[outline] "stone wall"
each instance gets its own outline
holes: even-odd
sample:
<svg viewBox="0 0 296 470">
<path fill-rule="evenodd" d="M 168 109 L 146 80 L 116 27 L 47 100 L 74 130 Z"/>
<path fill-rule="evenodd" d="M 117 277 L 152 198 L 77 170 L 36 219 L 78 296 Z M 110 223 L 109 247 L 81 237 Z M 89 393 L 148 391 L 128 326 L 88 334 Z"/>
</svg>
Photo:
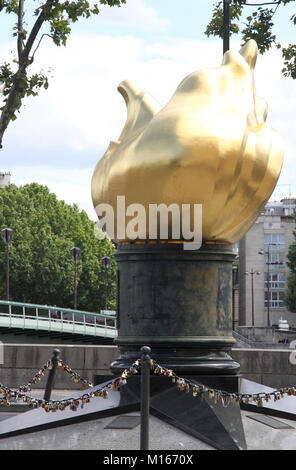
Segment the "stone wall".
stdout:
<svg viewBox="0 0 296 470">
<path fill-rule="evenodd" d="M 64 345 L 24 344 L 4 344 L 4 357 L 3 364 L 0 364 L 0 383 L 9 387 L 16 387 L 27 383 L 43 365 L 47 363 L 52 357 L 53 348 L 57 348 L 61 351 L 60 358 L 71 367 L 74 371 L 79 373 L 83 377 L 93 382 L 93 375 L 100 375 L 111 374 L 109 370 L 109 365 L 119 354 L 116 346 L 102 345 Z M 69 374 L 58 369 L 56 373 L 54 388 L 59 389 L 80 389 L 82 385 L 74 383 Z M 35 388 L 45 388 L 48 373 L 47 371 L 39 383 Z"/>
<path fill-rule="evenodd" d="M 240 348 L 232 348 L 232 358 L 241 364 L 240 372 L 244 378 L 278 389 L 286 386 L 290 387 L 296 385 L 296 364 L 292 364 L 290 361 L 291 354 L 296 354 L 288 349 L 256 349 L 250 348 L 246 349 Z"/>
<path fill-rule="evenodd" d="M 119 355 L 117 346 L 101 345 L 54 345 L 4 344 L 4 363 L 0 365 L 0 383 L 10 387 L 16 387 L 27 383 L 33 376 L 52 356 L 53 348 L 58 348 L 61 352 L 60 358 L 83 377 L 93 382 L 95 375 L 110 375 L 109 366 Z M 286 349 L 253 349 L 233 348 L 231 354 L 234 360 L 240 363 L 240 372 L 244 378 L 276 388 L 296 385 L 296 365 L 291 364 L 290 357 L 292 350 Z M 59 389 L 81 389 L 81 385 L 74 383 L 66 372 L 57 370 L 54 388 Z M 34 388 L 45 388 L 48 371 L 38 384 Z"/>
<path fill-rule="evenodd" d="M 237 327 L 237 332 L 241 335 L 254 342 L 261 342 L 265 344 L 265 346 L 269 344 L 270 346 L 275 345 L 279 345 L 281 341 L 286 340 L 290 343 L 296 339 L 296 330 L 282 330 L 274 328 L 269 327 L 260 327 L 242 326 Z"/>
</svg>

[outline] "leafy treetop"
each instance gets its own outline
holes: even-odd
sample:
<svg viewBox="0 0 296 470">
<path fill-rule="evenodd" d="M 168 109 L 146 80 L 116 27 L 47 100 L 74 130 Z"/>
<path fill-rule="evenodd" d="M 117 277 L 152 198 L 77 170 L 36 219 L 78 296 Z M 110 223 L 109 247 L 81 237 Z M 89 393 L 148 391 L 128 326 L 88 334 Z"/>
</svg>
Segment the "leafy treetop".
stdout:
<svg viewBox="0 0 296 470">
<path fill-rule="evenodd" d="M 84 310 L 98 312 L 105 307 L 105 272 L 102 267 L 101 258 L 108 255 L 111 259 L 111 266 L 108 272 L 109 307 L 115 309 L 115 300 L 116 264 L 113 255 L 115 248 L 107 238 L 99 240 L 95 237 L 95 223 L 90 220 L 85 211 L 80 211 L 77 205 L 71 206 L 60 200 L 47 187 L 34 183 L 19 187 L 12 184 L 0 191 L 0 230 L 6 227 L 14 229 L 14 237 L 9 246 L 10 252 L 10 300 L 30 303 L 56 305 L 66 308 L 73 308 L 73 293 L 74 263 L 70 254 L 70 249 L 74 246 L 78 246 L 81 250 L 81 257 L 77 264 L 78 270 L 78 308 Z M 0 266 L 2 265 L 0 280 L 0 298 L 5 299 L 5 246 L 0 236 Z"/>
<path fill-rule="evenodd" d="M 280 0 L 272 2 L 253 3 L 251 0 L 229 0 L 230 34 L 241 34 L 243 44 L 250 39 L 254 39 L 257 42 L 259 51 L 263 53 L 270 49 L 274 44 L 281 50 L 284 63 L 282 71 L 283 75 L 287 77 L 296 78 L 296 44 L 290 44 L 284 48 L 277 40 L 276 36 L 273 31 L 275 14 L 279 8 L 296 1 L 296 0 Z M 206 36 L 216 36 L 223 37 L 223 1 L 217 1 L 214 5 L 212 18 L 205 31 Z M 252 13 L 243 20 L 243 14 L 246 8 L 252 6 Z M 296 11 L 290 18 L 291 23 L 296 25 Z"/>
</svg>

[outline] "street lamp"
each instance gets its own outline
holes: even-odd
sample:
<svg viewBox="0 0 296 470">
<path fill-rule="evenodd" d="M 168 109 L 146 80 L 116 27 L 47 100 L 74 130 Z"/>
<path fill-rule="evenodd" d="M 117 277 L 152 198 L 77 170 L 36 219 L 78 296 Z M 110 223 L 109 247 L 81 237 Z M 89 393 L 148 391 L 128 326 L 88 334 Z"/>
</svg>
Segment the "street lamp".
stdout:
<svg viewBox="0 0 296 470">
<path fill-rule="evenodd" d="M 238 265 L 233 265 L 232 268 L 232 329 L 235 330 L 235 320 L 236 322 L 235 313 L 235 287 L 239 286 L 238 285 Z"/>
<path fill-rule="evenodd" d="M 102 261 L 102 266 L 105 270 L 105 310 L 108 310 L 108 290 L 107 292 L 108 284 L 108 269 L 110 268 L 111 264 L 111 258 L 107 256 L 104 256 L 101 261 Z"/>
<path fill-rule="evenodd" d="M 254 274 L 258 275 L 262 274 L 258 271 L 254 271 L 253 268 L 252 268 L 250 272 L 247 271 L 243 274 L 247 275 L 250 274 L 251 276 L 251 290 L 252 308 L 252 325 L 253 327 L 255 322 L 254 307 Z"/>
<path fill-rule="evenodd" d="M 81 255 L 81 249 L 77 247 L 72 247 L 70 250 L 71 255 L 73 260 L 74 260 L 74 310 L 77 310 L 77 262 L 79 259 Z"/>
<path fill-rule="evenodd" d="M 1 232 L 2 238 L 6 246 L 6 300 L 9 301 L 9 244 L 12 240 L 14 235 L 14 231 L 10 228 L 4 228 Z"/>
<path fill-rule="evenodd" d="M 267 269 L 267 324 L 269 328 L 270 326 L 270 277 L 270 270 L 269 266 L 272 265 L 281 265 L 284 263 L 280 262 L 270 262 L 270 246 L 277 246 L 277 243 L 269 243 L 267 247 L 267 250 L 265 251 L 262 249 L 257 253 L 261 255 L 267 254 L 267 263 L 266 261 Z"/>
</svg>

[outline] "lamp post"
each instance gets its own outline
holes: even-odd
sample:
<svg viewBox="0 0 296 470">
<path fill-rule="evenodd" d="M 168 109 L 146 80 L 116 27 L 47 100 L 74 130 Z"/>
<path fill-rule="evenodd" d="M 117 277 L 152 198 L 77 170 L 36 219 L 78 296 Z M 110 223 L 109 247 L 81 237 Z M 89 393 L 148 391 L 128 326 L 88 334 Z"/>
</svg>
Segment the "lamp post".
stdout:
<svg viewBox="0 0 296 470">
<path fill-rule="evenodd" d="M 111 258 L 107 256 L 104 256 L 101 261 L 102 261 L 102 265 L 105 270 L 105 310 L 108 310 L 108 269 L 110 268 L 111 264 Z"/>
<path fill-rule="evenodd" d="M 234 332 L 235 328 L 235 288 L 238 284 L 238 278 L 237 280 L 238 272 L 238 265 L 233 265 L 232 268 L 232 329 Z"/>
<path fill-rule="evenodd" d="M 255 322 L 254 304 L 254 274 L 258 275 L 262 274 L 258 271 L 254 271 L 253 268 L 252 268 L 250 272 L 246 271 L 245 274 L 246 275 L 250 274 L 251 276 L 251 290 L 252 308 L 252 326 L 254 326 Z"/>
<path fill-rule="evenodd" d="M 81 255 L 81 249 L 77 247 L 72 247 L 70 251 L 72 258 L 74 261 L 74 310 L 77 310 L 77 262 L 79 259 Z"/>
<path fill-rule="evenodd" d="M 9 252 L 9 244 L 12 240 L 14 235 L 14 231 L 10 228 L 5 228 L 1 231 L 2 237 L 2 238 L 6 246 L 6 300 L 9 301 Z"/>
<path fill-rule="evenodd" d="M 229 0 L 223 0 L 223 54 L 227 51 L 229 50 L 230 44 L 230 23 L 229 4 Z"/>
<path fill-rule="evenodd" d="M 267 324 L 269 328 L 271 324 L 270 317 L 270 270 L 269 266 L 272 265 L 280 265 L 284 263 L 280 262 L 270 262 L 270 246 L 277 246 L 277 244 L 275 243 L 269 243 L 267 246 L 267 250 L 265 251 L 262 249 L 257 253 L 261 255 L 267 254 L 267 263 L 266 261 L 267 269 Z"/>
</svg>

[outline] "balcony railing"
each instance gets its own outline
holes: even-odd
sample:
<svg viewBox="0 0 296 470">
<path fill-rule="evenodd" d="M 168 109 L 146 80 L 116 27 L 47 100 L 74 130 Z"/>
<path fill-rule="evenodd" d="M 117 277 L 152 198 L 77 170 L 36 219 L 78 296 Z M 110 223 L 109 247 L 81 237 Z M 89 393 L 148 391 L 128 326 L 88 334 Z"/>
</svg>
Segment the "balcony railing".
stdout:
<svg viewBox="0 0 296 470">
<path fill-rule="evenodd" d="M 31 304 L 9 301 L 0 301 L 0 327 L 40 330 L 54 332 L 68 333 L 97 336 L 109 338 L 113 338 L 117 336 L 117 323 L 116 316 L 112 314 L 104 314 L 75 310 L 53 306 Z"/>
</svg>

